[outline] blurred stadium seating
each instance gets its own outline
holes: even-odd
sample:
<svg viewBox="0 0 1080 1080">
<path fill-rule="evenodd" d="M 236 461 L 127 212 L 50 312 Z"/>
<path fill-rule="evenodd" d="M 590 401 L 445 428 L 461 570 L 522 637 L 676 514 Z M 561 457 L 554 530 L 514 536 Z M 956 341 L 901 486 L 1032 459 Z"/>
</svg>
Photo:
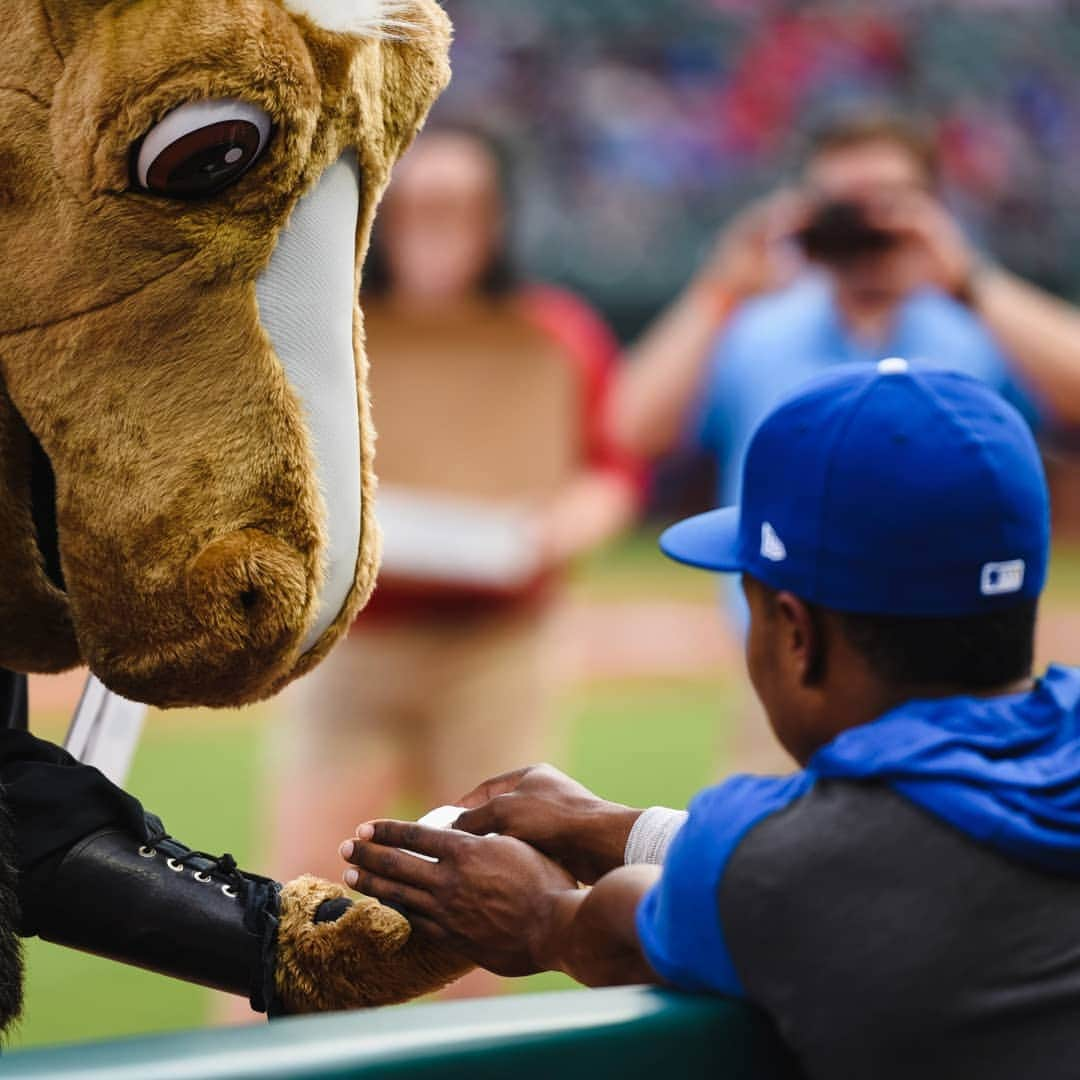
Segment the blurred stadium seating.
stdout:
<svg viewBox="0 0 1080 1080">
<path fill-rule="evenodd" d="M 522 215 L 519 247 L 526 267 L 579 288 L 603 306 L 623 333 L 630 334 L 683 282 L 722 221 L 749 196 L 775 184 L 797 159 L 798 133 L 843 100 L 888 100 L 935 117 L 940 135 L 949 201 L 989 250 L 1013 268 L 1065 295 L 1080 295 L 1080 23 L 1075 5 L 1064 0 L 984 0 L 945 4 L 914 0 L 749 3 L 745 0 L 556 0 L 445 0 L 458 28 L 454 85 L 439 109 L 441 118 L 478 123 L 501 134 L 519 155 Z"/>
</svg>

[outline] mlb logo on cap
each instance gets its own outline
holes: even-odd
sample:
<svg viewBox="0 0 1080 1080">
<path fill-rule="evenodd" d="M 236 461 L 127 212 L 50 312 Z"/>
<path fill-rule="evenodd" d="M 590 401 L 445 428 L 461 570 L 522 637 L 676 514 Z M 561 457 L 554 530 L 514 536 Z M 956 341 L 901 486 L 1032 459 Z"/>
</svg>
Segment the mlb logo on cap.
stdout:
<svg viewBox="0 0 1080 1080">
<path fill-rule="evenodd" d="M 987 564 L 983 569 L 982 580 L 982 592 L 984 596 L 996 596 L 1013 594 L 1022 592 L 1026 573 L 1026 565 L 1024 560 L 1015 560 L 1011 562 Z"/>
<path fill-rule="evenodd" d="M 847 365 L 812 383 L 780 406 L 759 425 L 746 454 L 741 505 L 691 519 L 667 531 L 660 542 L 666 553 L 679 561 L 715 571 L 748 573 L 766 584 L 837 611 L 917 617 L 956 617 L 998 610 L 1039 596 L 1045 584 L 1050 532 L 1049 497 L 1041 460 L 1032 435 L 1021 415 L 989 387 L 963 374 L 891 360 L 878 365 Z"/>
</svg>

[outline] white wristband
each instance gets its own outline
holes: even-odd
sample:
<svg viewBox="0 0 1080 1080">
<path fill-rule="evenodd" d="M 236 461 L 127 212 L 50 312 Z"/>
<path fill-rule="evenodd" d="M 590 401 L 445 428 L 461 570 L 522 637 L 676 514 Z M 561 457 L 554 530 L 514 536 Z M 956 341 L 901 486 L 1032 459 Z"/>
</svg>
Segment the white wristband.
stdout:
<svg viewBox="0 0 1080 1080">
<path fill-rule="evenodd" d="M 688 813 L 661 807 L 652 807 L 643 812 L 631 830 L 625 850 L 625 865 L 662 865 L 672 841 L 688 819 Z"/>
</svg>

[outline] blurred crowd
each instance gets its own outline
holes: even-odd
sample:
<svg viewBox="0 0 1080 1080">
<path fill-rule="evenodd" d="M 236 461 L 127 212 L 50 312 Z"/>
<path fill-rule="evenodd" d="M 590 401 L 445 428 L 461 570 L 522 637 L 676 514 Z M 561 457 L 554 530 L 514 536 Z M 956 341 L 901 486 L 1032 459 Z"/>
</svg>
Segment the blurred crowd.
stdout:
<svg viewBox="0 0 1080 1080">
<path fill-rule="evenodd" d="M 1080 22 L 1066 0 L 971 0 L 951 3 L 886 0 L 880 3 L 713 0 L 599 0 L 593 3 L 447 0 L 457 28 L 454 82 L 436 116 L 483 123 L 512 146 L 521 159 L 518 246 L 531 272 L 583 288 L 628 332 L 638 329 L 656 305 L 675 291 L 717 223 L 793 167 L 801 154 L 798 135 L 851 97 L 896 99 L 937 119 L 945 198 L 980 239 L 1012 267 L 1059 292 L 1080 292 L 1080 123 Z"/>
</svg>

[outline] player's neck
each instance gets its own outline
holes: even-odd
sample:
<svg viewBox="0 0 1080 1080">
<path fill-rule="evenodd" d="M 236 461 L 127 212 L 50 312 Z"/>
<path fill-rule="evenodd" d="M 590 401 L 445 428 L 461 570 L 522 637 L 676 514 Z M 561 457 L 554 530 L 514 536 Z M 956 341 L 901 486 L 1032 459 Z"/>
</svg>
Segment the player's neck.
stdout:
<svg viewBox="0 0 1080 1080">
<path fill-rule="evenodd" d="M 967 697 L 991 699 L 1030 692 L 1035 687 L 1035 679 L 1027 677 L 988 688 L 974 688 L 954 683 L 917 683 L 898 685 L 879 683 L 875 692 L 867 694 L 858 711 L 862 718 L 858 724 L 868 723 L 912 701 L 929 701 L 960 697 Z"/>
<path fill-rule="evenodd" d="M 1035 686 L 1034 678 L 1019 679 L 990 688 L 973 689 L 959 684 L 927 683 L 896 685 L 868 677 L 865 669 L 852 668 L 836 680 L 822 699 L 814 721 L 803 730 L 802 746 L 788 746 L 794 757 L 804 765 L 815 752 L 830 743 L 844 732 L 870 724 L 909 702 L 937 700 L 958 697 L 993 698 L 1030 692 Z"/>
</svg>

